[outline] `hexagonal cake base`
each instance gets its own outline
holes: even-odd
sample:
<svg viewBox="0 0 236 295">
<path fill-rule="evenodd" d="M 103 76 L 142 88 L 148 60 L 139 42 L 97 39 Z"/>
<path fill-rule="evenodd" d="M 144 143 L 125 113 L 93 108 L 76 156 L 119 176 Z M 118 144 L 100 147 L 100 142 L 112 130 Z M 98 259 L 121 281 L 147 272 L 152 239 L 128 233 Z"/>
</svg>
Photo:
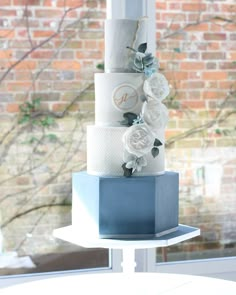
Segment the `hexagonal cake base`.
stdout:
<svg viewBox="0 0 236 295">
<path fill-rule="evenodd" d="M 73 173 L 72 221 L 72 226 L 78 228 L 78 234 L 103 238 L 144 238 L 160 236 L 176 230 L 178 226 L 178 202 L 179 180 L 178 173 L 172 172 L 165 172 L 165 174 L 156 176 L 133 176 L 129 178 L 121 177 L 102 177 L 88 174 L 85 172 Z"/>
</svg>

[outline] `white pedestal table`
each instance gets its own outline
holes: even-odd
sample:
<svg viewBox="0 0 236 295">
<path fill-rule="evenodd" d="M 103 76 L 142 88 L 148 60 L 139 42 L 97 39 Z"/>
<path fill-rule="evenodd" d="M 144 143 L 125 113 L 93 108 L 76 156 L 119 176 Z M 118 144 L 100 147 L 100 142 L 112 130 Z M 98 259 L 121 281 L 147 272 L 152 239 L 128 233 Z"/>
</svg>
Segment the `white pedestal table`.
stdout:
<svg viewBox="0 0 236 295">
<path fill-rule="evenodd" d="M 146 273 L 135 273 L 131 274 L 115 273 L 105 273 L 103 274 L 85 274 L 45 279 L 13 286 L 1 289 L 0 295 L 14 295 L 18 294 L 27 295 L 35 295 L 50 294 L 63 295 L 67 294 L 74 295 L 89 295 L 93 294 L 106 295 L 161 295 L 198 295 L 202 294 L 225 295 L 236 295 L 236 282 L 197 276 L 170 274 Z"/>
<path fill-rule="evenodd" d="M 167 234 L 163 236 L 150 239 L 141 239 L 137 240 L 127 239 L 95 239 L 88 236 L 85 237 L 79 236 L 76 230 L 73 226 L 69 226 L 57 229 L 54 230 L 53 235 L 58 238 L 77 245 L 87 248 L 98 248 L 117 249 L 121 249 L 123 254 L 123 261 L 122 265 L 124 273 L 130 273 L 135 272 L 136 263 L 135 260 L 135 249 L 144 249 L 160 247 L 165 247 L 170 246 L 195 237 L 200 235 L 200 229 L 184 225 L 179 225 L 178 230 L 172 233 Z"/>
</svg>

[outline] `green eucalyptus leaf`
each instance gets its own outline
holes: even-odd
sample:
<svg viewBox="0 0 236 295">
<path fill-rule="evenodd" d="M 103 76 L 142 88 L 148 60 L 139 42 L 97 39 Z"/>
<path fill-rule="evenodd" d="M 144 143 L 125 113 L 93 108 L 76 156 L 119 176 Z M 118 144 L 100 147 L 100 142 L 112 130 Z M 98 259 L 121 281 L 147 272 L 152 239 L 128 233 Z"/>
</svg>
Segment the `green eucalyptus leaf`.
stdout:
<svg viewBox="0 0 236 295">
<path fill-rule="evenodd" d="M 124 172 L 124 176 L 127 177 L 131 177 L 132 175 L 132 168 L 130 169 L 126 167 L 126 163 L 125 162 L 122 166 Z"/>
<path fill-rule="evenodd" d="M 139 72 L 143 72 L 144 68 L 144 64 L 143 63 L 140 59 L 136 58 L 135 57 L 134 64 L 134 69 Z"/>
<path fill-rule="evenodd" d="M 41 103 L 41 98 L 37 98 L 32 101 L 32 105 L 35 107 L 39 107 Z"/>
<path fill-rule="evenodd" d="M 34 105 L 32 103 L 28 102 L 25 103 L 27 109 L 30 110 L 34 109 Z"/>
<path fill-rule="evenodd" d="M 140 52 L 145 53 L 145 52 L 147 49 L 147 43 L 143 43 L 141 44 L 140 44 L 138 48 L 138 52 Z"/>
<path fill-rule="evenodd" d="M 215 132 L 216 134 L 221 135 L 222 133 L 220 129 L 216 129 Z"/>
<path fill-rule="evenodd" d="M 151 151 L 152 155 L 154 158 L 158 156 L 159 152 L 159 149 L 157 147 L 153 147 Z"/>
<path fill-rule="evenodd" d="M 130 112 L 126 112 L 128 113 L 124 113 L 123 116 L 127 122 L 128 127 L 129 126 L 132 126 L 133 125 L 133 121 L 137 119 L 138 115 L 134 113 Z"/>
<path fill-rule="evenodd" d="M 48 116 L 42 120 L 41 121 L 41 125 L 45 127 L 48 127 L 54 124 L 55 121 L 53 117 L 49 116 Z"/>
<path fill-rule="evenodd" d="M 104 70 L 105 66 L 104 67 L 104 63 L 99 63 L 101 64 L 97 64 L 96 68 L 97 66 L 97 69 L 102 70 Z"/>
<path fill-rule="evenodd" d="M 174 48 L 174 50 L 173 48 L 174 52 L 179 53 L 181 53 L 181 49 L 179 48 Z"/>
<path fill-rule="evenodd" d="M 144 58 L 143 56 L 143 61 L 144 65 L 149 66 L 151 66 L 154 62 L 154 58 L 151 53 L 149 54 L 147 54 Z"/>
<path fill-rule="evenodd" d="M 158 139 L 156 138 L 154 142 L 154 147 L 157 147 L 162 145 L 162 142 Z"/>
<path fill-rule="evenodd" d="M 29 122 L 30 120 L 30 116 L 26 114 L 20 118 L 18 122 L 20 123 L 18 124 L 24 124 Z"/>
</svg>

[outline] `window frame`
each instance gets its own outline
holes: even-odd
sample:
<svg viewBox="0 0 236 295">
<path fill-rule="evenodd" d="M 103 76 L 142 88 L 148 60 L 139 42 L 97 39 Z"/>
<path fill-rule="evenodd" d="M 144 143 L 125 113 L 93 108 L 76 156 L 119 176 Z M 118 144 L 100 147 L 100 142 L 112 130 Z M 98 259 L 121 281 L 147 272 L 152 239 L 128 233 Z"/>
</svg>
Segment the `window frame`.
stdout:
<svg viewBox="0 0 236 295">
<path fill-rule="evenodd" d="M 190 260 L 169 262 L 162 262 L 156 263 L 156 248 L 152 249 L 147 249 L 148 253 L 147 254 L 148 270 L 161 273 L 171 273 L 180 274 L 195 275 L 204 276 L 223 279 L 236 281 L 236 256 L 215 258 Z"/>
<path fill-rule="evenodd" d="M 122 251 L 120 250 L 111 250 L 110 248 L 109 253 L 109 265 L 106 267 L 102 267 L 83 269 L 74 270 L 58 271 L 38 273 L 26 274 L 12 275 L 0 276 L 0 289 L 6 287 L 12 286 L 13 285 L 27 283 L 33 281 L 53 278 L 56 277 L 62 277 L 70 275 L 79 275 L 93 273 L 102 273 L 121 272 L 122 270 L 121 264 L 122 258 Z"/>
<path fill-rule="evenodd" d="M 229 280 L 236 280 L 236 257 L 212 258 L 208 259 L 167 262 L 156 263 L 156 248 L 150 248 L 148 249 L 137 249 L 135 253 L 135 260 L 137 264 L 135 271 L 138 272 L 148 272 L 169 273 L 193 275 L 205 276 Z M 110 249 L 109 252 L 109 258 L 110 264 L 108 267 L 88 269 L 62 271 L 32 274 L 11 275 L 0 277 L 0 289 L 5 287 L 12 286 L 12 285 L 25 283 L 37 280 L 48 279 L 56 277 L 62 277 L 70 275 L 70 276 L 86 274 L 103 273 L 122 272 L 122 250 Z"/>
</svg>

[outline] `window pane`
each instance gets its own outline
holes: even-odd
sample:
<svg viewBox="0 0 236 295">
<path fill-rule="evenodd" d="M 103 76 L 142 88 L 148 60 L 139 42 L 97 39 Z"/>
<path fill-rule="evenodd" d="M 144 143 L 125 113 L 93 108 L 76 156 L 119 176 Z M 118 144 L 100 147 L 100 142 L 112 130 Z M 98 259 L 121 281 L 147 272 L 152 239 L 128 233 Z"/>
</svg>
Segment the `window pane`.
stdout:
<svg viewBox="0 0 236 295">
<path fill-rule="evenodd" d="M 28 193 L 24 194 L 19 193 L 16 195 L 10 187 L 4 190 L 6 198 L 2 198 L 1 207 L 2 230 L 1 231 L 2 240 L 0 244 L 0 275 L 27 273 L 31 273 L 53 271 L 102 267 L 108 267 L 109 263 L 109 258 L 108 251 L 104 249 L 85 249 L 57 239 L 52 236 L 53 229 L 71 224 L 71 210 L 70 199 L 65 196 L 72 193 L 64 193 L 60 196 L 59 190 L 57 193 L 57 203 L 51 203 L 52 199 L 50 195 L 38 194 L 35 193 L 35 197 Z M 46 191 L 50 190 L 56 184 L 48 185 Z M 72 183 L 68 180 L 68 186 Z M 67 203 L 63 202 L 67 198 Z"/>
<path fill-rule="evenodd" d="M 236 148 L 230 147 L 226 148 L 214 148 L 200 149 L 200 148 L 168 150 L 167 155 L 167 162 L 169 168 L 180 172 L 180 192 L 179 196 L 180 218 L 180 223 L 201 228 L 201 232 L 200 236 L 190 240 L 167 248 L 167 261 L 173 261 L 191 259 L 215 258 L 219 257 L 236 256 L 236 204 L 235 200 L 236 194 L 236 183 L 235 179 L 236 173 Z M 157 249 L 157 261 L 163 261 L 164 254 L 162 249 Z"/>
<path fill-rule="evenodd" d="M 103 56 L 103 18 L 106 9 L 104 1 L 53 1 L 17 1 L 8 5 L 8 0 L 2 8 L 0 26 L 2 30 L 0 61 L 1 66 L 0 81 L 0 227 L 2 239 L 0 243 L 0 275 L 8 274 L 100 267 L 109 266 L 109 251 L 100 249 L 84 249 L 56 239 L 51 234 L 55 228 L 71 225 L 71 179 L 72 173 L 86 169 L 86 125 L 94 121 L 94 73 Z"/>
<path fill-rule="evenodd" d="M 171 94 L 164 102 L 169 107 L 169 121 L 166 132 L 166 169 L 174 170 L 180 173 L 180 222 L 187 225 L 199 227 L 201 231 L 201 236 L 168 248 L 168 260 L 175 260 L 229 256 L 236 255 L 236 185 L 236 139 L 235 116 L 236 112 L 235 55 L 235 39 L 231 23 L 235 23 L 231 10 L 231 1 L 214 4 L 203 0 L 198 7 L 189 0 L 188 4 L 183 3 L 167 4 L 162 3 L 158 5 L 157 22 L 156 26 L 158 35 L 158 56 L 163 73 L 167 78 L 171 87 Z M 216 21 L 220 15 L 224 15 L 221 22 Z M 163 258 L 158 249 L 158 261 Z M 170 14 L 165 15 L 166 10 L 170 10 Z M 211 18 L 206 16 L 210 10 Z"/>
<path fill-rule="evenodd" d="M 71 224 L 72 185 L 71 180 L 72 174 L 85 168 L 85 137 L 86 123 L 78 114 L 57 120 L 48 128 L 37 126 L 31 122 L 21 123 L 15 123 L 18 118 L 18 113 L 12 120 L 5 122 L 1 116 L 0 123 L 6 131 L 3 135 L 0 181 L 1 186 L 0 205 L 1 234 L 0 251 L 0 274 L 10 274 L 88 268 L 109 266 L 109 259 L 108 250 L 96 249 L 83 249 L 79 247 L 62 241 L 53 237 L 52 233 L 54 229 L 66 226 Z M 87 121 L 92 116 L 87 115 Z"/>
</svg>

